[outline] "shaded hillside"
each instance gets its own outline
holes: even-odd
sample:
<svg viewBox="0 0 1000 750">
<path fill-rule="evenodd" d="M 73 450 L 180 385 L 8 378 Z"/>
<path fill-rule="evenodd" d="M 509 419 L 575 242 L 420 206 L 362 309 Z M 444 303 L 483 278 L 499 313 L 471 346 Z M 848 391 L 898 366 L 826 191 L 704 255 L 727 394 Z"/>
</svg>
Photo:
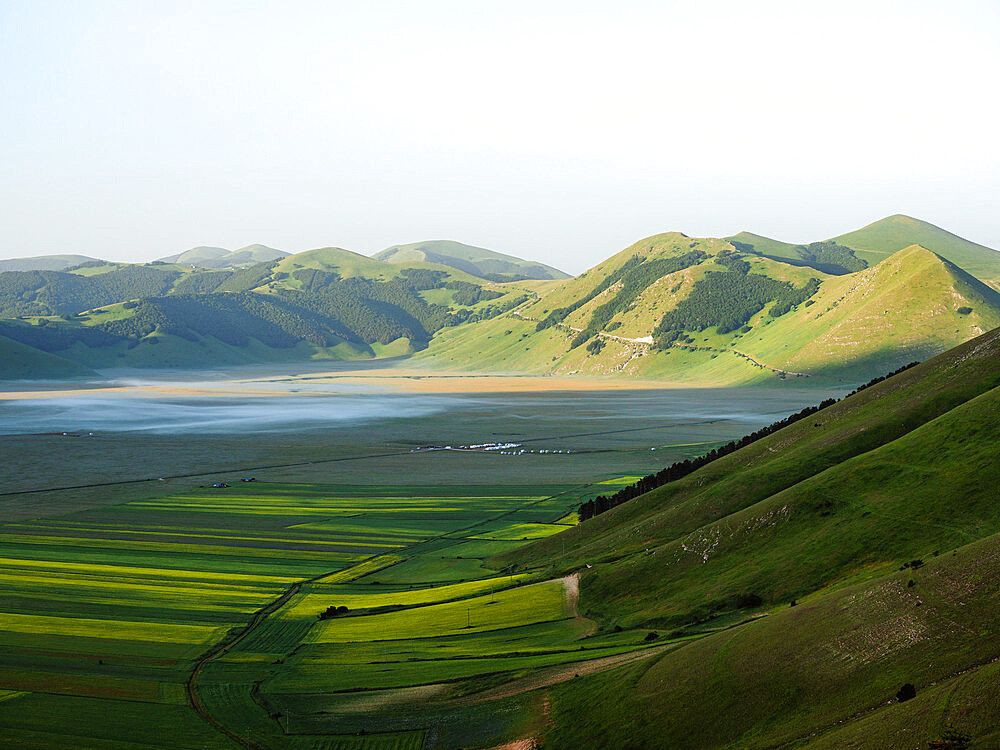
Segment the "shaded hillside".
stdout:
<svg viewBox="0 0 1000 750">
<path fill-rule="evenodd" d="M 528 279 L 545 280 L 570 278 L 568 274 L 550 266 L 509 255 L 449 240 L 435 240 L 390 247 L 373 255 L 374 259 L 393 263 L 408 262 L 431 262 L 455 268 L 485 279 L 499 281 Z"/>
<path fill-rule="evenodd" d="M 0 260 L 0 272 L 11 271 L 61 271 L 83 263 L 92 262 L 99 262 L 87 256 L 71 254 L 56 254 L 52 255 L 37 256 Z"/>
<path fill-rule="evenodd" d="M 572 530 L 495 559 L 495 566 L 542 567 L 548 576 L 581 570 L 581 610 L 610 627 L 639 625 L 688 632 L 753 620 L 657 658 L 654 662 L 568 683 L 554 694 L 555 724 L 546 746 L 571 748 L 581 741 L 615 747 L 771 747 L 796 740 L 808 747 L 923 747 L 942 733 L 946 718 L 976 738 L 994 737 L 1000 706 L 986 687 L 996 678 L 993 662 L 1000 657 L 1000 635 L 992 610 L 1000 589 L 1000 513 L 991 479 L 999 469 L 1000 331 L 993 331 L 820 411 L 668 485 L 618 506 Z M 915 701 L 896 703 L 893 696 L 905 682 L 917 686 Z"/>
<path fill-rule="evenodd" d="M 739 251 L 759 255 L 791 264 L 810 267 L 831 275 L 841 275 L 862 270 L 869 265 L 867 261 L 858 257 L 851 248 L 832 241 L 810 243 L 809 245 L 793 245 L 746 232 L 725 238 Z"/>
<path fill-rule="evenodd" d="M 926 249 L 913 246 L 874 267 L 836 277 L 802 265 L 739 252 L 725 240 L 691 238 L 674 232 L 648 238 L 499 319 L 443 332 L 420 358 L 441 366 L 556 373 L 621 374 L 718 384 L 807 376 L 863 381 L 913 360 L 932 356 L 1000 324 L 1000 294 Z"/>
</svg>

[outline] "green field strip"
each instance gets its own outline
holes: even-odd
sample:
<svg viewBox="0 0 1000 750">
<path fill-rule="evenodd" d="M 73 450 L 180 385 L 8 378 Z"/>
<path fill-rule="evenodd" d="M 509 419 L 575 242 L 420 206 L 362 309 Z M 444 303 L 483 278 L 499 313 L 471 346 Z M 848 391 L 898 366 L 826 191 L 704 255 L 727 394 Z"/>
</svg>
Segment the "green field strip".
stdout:
<svg viewBox="0 0 1000 750">
<path fill-rule="evenodd" d="M 28 691 L 0 689 L 0 702 L 3 702 L 15 699 L 22 696 L 29 695 Z"/>
<path fill-rule="evenodd" d="M 554 524 L 536 523 L 514 523 L 481 533 L 477 533 L 468 537 L 470 539 L 475 539 L 501 541 L 524 541 L 547 537 L 566 530 L 564 526 Z"/>
<path fill-rule="evenodd" d="M 524 541 L 506 541 L 479 539 L 470 539 L 443 550 L 444 556 L 449 557 L 474 558 L 485 559 L 508 551 L 524 545 Z"/>
<path fill-rule="evenodd" d="M 327 663 L 331 669 L 340 663 L 362 663 L 404 661 L 416 659 L 429 660 L 504 654 L 517 655 L 558 651 L 578 650 L 590 640 L 583 638 L 592 626 L 589 622 L 574 618 L 563 619 L 496 630 L 426 638 L 344 643 L 306 643 L 298 649 L 294 658 L 313 663 Z M 594 647 L 639 645 L 642 635 L 623 633 L 616 642 L 595 641 Z"/>
<path fill-rule="evenodd" d="M 365 575 L 382 570 L 406 559 L 399 555 L 388 554 L 375 557 L 345 569 L 317 579 L 316 583 L 332 584 L 352 581 Z"/>
<path fill-rule="evenodd" d="M 284 542 L 276 541 L 273 546 L 238 545 L 226 546 L 210 544 L 198 544 L 105 538 L 76 537 L 72 536 L 60 537 L 20 534 L 0 534 L 0 542 L 15 545 L 46 545 L 127 549 L 160 552 L 195 552 L 201 554 L 247 554 L 255 556 L 266 556 L 270 553 L 291 553 L 299 559 L 321 559 L 323 555 L 345 552 L 359 554 L 386 549 L 397 549 L 406 545 L 393 543 L 372 543 L 358 544 L 351 542 L 342 542 L 330 541 L 324 544 L 342 548 L 338 550 L 306 550 L 283 547 Z"/>
<path fill-rule="evenodd" d="M 0 613 L 0 632 L 6 631 L 44 635 L 71 635 L 92 637 L 120 638 L 124 635 L 133 640 L 155 641 L 159 640 L 180 643 L 205 644 L 217 639 L 225 632 L 226 628 L 178 624 L 151 623 L 77 618 L 64 618 L 5 613 Z"/>
<path fill-rule="evenodd" d="M 496 571 L 483 567 L 480 559 L 448 559 L 446 564 L 442 564 L 442 555 L 435 553 L 411 557 L 405 561 L 358 579 L 362 583 L 374 583 L 396 585 L 416 585 L 450 583 L 496 576 Z"/>
<path fill-rule="evenodd" d="M 305 594 L 291 606 L 282 609 L 276 616 L 280 618 L 291 618 L 298 617 L 314 619 L 329 606 L 346 606 L 351 610 L 393 606 L 409 606 L 441 602 L 474 596 L 494 589 L 499 592 L 529 577 L 526 573 L 517 576 L 485 579 L 436 587 L 400 591 L 380 592 L 373 586 L 367 586 L 363 592 L 356 587 L 323 584 L 311 584 L 304 588 Z"/>
<path fill-rule="evenodd" d="M 323 621 L 314 626 L 306 641 L 314 643 L 346 642 L 364 640 L 388 640 L 417 637 L 426 637 L 496 629 L 560 619 L 567 615 L 566 600 L 562 580 L 556 580 L 510 589 L 487 596 L 362 617 L 352 617 Z"/>
<path fill-rule="evenodd" d="M 148 703 L 164 703 L 159 682 L 102 674 L 86 674 L 36 670 L 17 670 L 0 667 L 0 688 L 26 691 L 37 695 L 50 694 L 111 698 Z"/>
<path fill-rule="evenodd" d="M 201 575 L 210 576 L 217 580 L 232 576 L 259 576 L 261 580 L 278 577 L 294 582 L 342 567 L 348 567 L 366 556 L 341 553 L 329 553 L 320 560 L 304 560 L 292 557 L 262 557 L 254 559 L 236 554 L 222 555 L 201 555 L 179 552 L 154 556 L 137 551 L 133 552 L 117 549 L 103 550 L 96 547 L 84 548 L 45 546 L 33 547 L 28 545 L 18 548 L 8 544 L 3 551 L 7 554 L 17 554 L 20 561 L 59 564 L 59 559 L 52 559 L 58 554 L 62 560 L 88 565 L 131 565 L 138 569 L 147 565 L 154 558 L 159 570 L 199 571 Z M 286 576 L 274 576 L 284 572 Z"/>
<path fill-rule="evenodd" d="M 623 477 L 618 477 L 601 481 L 596 483 L 598 485 L 629 485 L 634 483 L 643 478 L 642 476 L 621 476 Z"/>
<path fill-rule="evenodd" d="M 187 706 L 142 703 L 120 700 L 45 694 L 30 694 L 22 698 L 0 706 L 0 725 L 7 747 L 17 747 L 12 742 L 14 738 L 25 738 L 26 747 L 83 748 L 90 750 L 142 750 L 146 748 L 195 748 L 213 750 L 232 750 L 236 747 L 206 724 Z"/>
<path fill-rule="evenodd" d="M 69 561 L 35 560 L 5 557 L 0 559 L 0 567 L 15 570 L 34 571 L 40 569 L 62 572 L 69 571 L 92 575 L 105 575 L 124 578 L 145 577 L 171 579 L 182 578 L 193 582 L 218 583 L 221 579 L 220 574 L 195 570 L 84 563 Z M 286 586 L 300 579 L 294 577 L 278 576 L 259 576 L 247 574 L 227 574 L 224 580 L 249 584 L 256 583 Z"/>
<path fill-rule="evenodd" d="M 307 662 L 294 664 L 266 682 L 265 687 L 268 692 L 287 693 L 351 691 L 361 689 L 386 689 L 431 684 L 507 672 L 517 672 L 618 654 L 632 651 L 636 647 L 609 647 L 583 651 L 577 650 L 536 655 L 459 658 L 421 661 L 383 662 L 360 664 L 338 663 L 335 670 L 326 663 L 312 664 Z"/>
<path fill-rule="evenodd" d="M 262 542 L 277 545 L 307 545 L 313 547 L 334 546 L 338 547 L 349 546 L 378 547 L 387 546 L 386 540 L 380 536 L 371 535 L 363 536 L 359 535 L 351 540 L 322 538 L 300 539 L 277 536 L 268 537 L 213 534 L 94 528 L 57 529 L 50 527 L 38 527 L 47 530 L 60 530 L 64 532 L 61 538 L 71 539 L 80 538 L 93 538 L 110 539 L 152 536 L 163 538 L 177 537 L 190 540 L 205 539 L 239 542 Z M 44 538 L 48 535 L 22 532 L 7 534 L 0 532 L 0 542 L 9 536 L 14 540 L 21 538 L 29 539 L 35 536 Z M 11 528 L 10 524 L 3 527 L 3 529 Z M 165 543 L 170 543 L 168 538 Z M 64 533 L 70 531 L 75 533 Z"/>
<path fill-rule="evenodd" d="M 140 661 L 155 658 L 174 663 L 195 658 L 205 650 L 204 643 L 172 642 L 164 639 L 142 640 L 103 634 L 86 635 L 47 634 L 32 632 L 20 632 L 0 630 L 0 646 L 11 651 L 16 650 L 27 653 L 33 651 L 54 654 L 79 655 L 87 659 L 118 658 Z"/>
</svg>

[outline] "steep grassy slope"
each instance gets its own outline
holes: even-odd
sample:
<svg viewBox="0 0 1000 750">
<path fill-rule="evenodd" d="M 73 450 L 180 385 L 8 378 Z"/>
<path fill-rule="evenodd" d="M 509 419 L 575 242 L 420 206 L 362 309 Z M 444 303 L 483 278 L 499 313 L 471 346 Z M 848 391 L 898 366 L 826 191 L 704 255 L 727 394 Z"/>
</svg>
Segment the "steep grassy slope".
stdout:
<svg viewBox="0 0 1000 750">
<path fill-rule="evenodd" d="M 551 747 L 572 747 L 585 740 L 594 745 L 644 747 L 772 747 L 787 742 L 825 747 L 921 747 L 942 733 L 944 719 L 955 719 L 962 731 L 983 738 L 995 732 L 1000 708 L 988 690 L 1000 648 L 993 608 L 1000 589 L 1000 515 L 991 478 L 1000 470 L 1000 422 L 1000 330 L 994 331 L 824 409 L 666 486 L 614 508 L 574 529 L 495 559 L 495 566 L 544 567 L 546 575 L 580 569 L 582 612 L 609 625 L 705 629 L 768 613 L 766 618 L 711 636 L 643 666 L 572 682 L 558 691 Z M 888 706 L 897 690 L 906 682 L 916 684 L 919 702 Z"/>
<path fill-rule="evenodd" d="M 86 256 L 71 254 L 57 254 L 53 255 L 38 256 L 0 260 L 0 272 L 11 271 L 28 271 L 43 270 L 60 271 L 87 262 L 96 262 L 96 259 Z"/>
<path fill-rule="evenodd" d="M 449 240 L 433 240 L 424 242 L 393 246 L 373 255 L 374 259 L 393 263 L 408 262 L 431 262 L 456 268 L 479 277 L 500 280 L 505 276 L 540 280 L 565 279 L 570 275 L 550 266 L 505 254 Z"/>
<path fill-rule="evenodd" d="M 932 224 L 908 216 L 897 214 L 872 223 L 858 230 L 834 237 L 834 241 L 854 249 L 858 255 L 874 264 L 899 250 L 912 245 L 921 245 L 957 265 L 981 280 L 989 282 L 995 287 L 1000 283 L 1000 252 L 965 239 Z"/>
<path fill-rule="evenodd" d="M 882 373 L 914 360 L 923 360 L 1000 325 L 1000 294 L 961 269 L 922 247 L 914 246 L 898 252 L 872 268 L 843 277 L 826 279 L 812 299 L 796 313 L 773 319 L 762 316 L 752 330 L 737 339 L 733 345 L 785 370 L 822 374 L 828 372 L 839 377 L 865 379 L 881 368 Z"/>
<path fill-rule="evenodd" d="M 862 381 L 914 360 L 930 357 L 1000 324 L 1000 294 L 924 248 L 909 247 L 872 268 L 835 277 L 810 267 L 751 254 L 739 256 L 725 240 L 691 238 L 675 233 L 650 237 L 500 318 L 443 332 L 419 359 L 451 367 L 565 373 L 626 374 L 689 382 L 730 383 L 803 375 Z"/>
</svg>

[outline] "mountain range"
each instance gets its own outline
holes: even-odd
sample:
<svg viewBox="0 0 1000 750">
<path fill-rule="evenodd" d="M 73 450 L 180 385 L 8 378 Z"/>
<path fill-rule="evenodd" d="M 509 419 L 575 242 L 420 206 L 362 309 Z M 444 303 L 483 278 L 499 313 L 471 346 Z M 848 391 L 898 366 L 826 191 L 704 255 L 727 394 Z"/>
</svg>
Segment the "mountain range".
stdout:
<svg viewBox="0 0 1000 750">
<path fill-rule="evenodd" d="M 565 374 L 622 375 L 711 384 L 807 378 L 860 381 L 916 359 L 926 359 L 1000 324 L 999 253 L 915 219 L 895 215 L 860 230 L 808 245 L 791 245 L 744 232 L 729 238 L 694 238 L 675 232 L 646 238 L 572 279 L 549 267 L 446 240 L 390 248 L 372 258 L 339 248 L 323 248 L 290 255 L 257 245 L 232 252 L 204 246 L 145 265 L 88 261 L 63 271 L 41 270 L 0 272 L 0 353 L 4 353 L 3 377 L 23 377 L 36 369 L 54 375 L 112 367 L 189 367 L 314 358 L 351 359 L 416 353 L 416 361 L 443 368 Z"/>
</svg>

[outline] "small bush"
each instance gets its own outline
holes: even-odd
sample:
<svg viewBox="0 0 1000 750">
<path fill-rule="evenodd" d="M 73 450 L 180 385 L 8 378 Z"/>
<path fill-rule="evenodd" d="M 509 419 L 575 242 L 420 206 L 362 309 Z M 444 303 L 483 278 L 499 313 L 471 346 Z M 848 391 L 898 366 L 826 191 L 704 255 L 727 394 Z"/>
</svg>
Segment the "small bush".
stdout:
<svg viewBox="0 0 1000 750">
<path fill-rule="evenodd" d="M 898 702 L 904 702 L 915 697 L 916 693 L 914 685 L 910 683 L 905 683 L 897 692 L 896 697 Z"/>
</svg>

